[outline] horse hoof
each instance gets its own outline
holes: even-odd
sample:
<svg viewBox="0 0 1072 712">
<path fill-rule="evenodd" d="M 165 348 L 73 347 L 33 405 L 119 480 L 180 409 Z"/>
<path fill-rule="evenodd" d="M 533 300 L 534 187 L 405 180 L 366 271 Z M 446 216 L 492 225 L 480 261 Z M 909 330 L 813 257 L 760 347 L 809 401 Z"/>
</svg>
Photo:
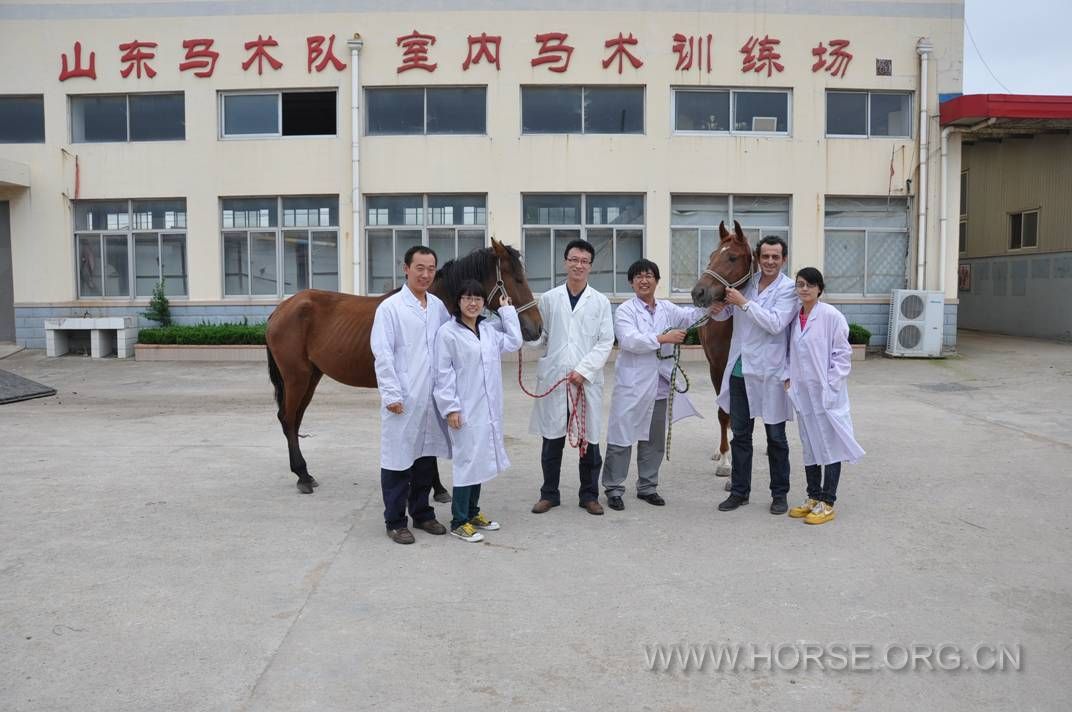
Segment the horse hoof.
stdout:
<svg viewBox="0 0 1072 712">
<path fill-rule="evenodd" d="M 320 484 L 315 478 L 310 475 L 309 478 L 312 488 L 316 488 L 320 486 Z"/>
<path fill-rule="evenodd" d="M 731 475 L 732 469 L 729 465 L 723 464 L 716 469 L 716 477 L 727 477 Z"/>
<path fill-rule="evenodd" d="M 312 494 L 314 485 L 312 483 L 304 481 L 297 481 L 297 487 L 300 493 L 305 494 Z"/>
</svg>

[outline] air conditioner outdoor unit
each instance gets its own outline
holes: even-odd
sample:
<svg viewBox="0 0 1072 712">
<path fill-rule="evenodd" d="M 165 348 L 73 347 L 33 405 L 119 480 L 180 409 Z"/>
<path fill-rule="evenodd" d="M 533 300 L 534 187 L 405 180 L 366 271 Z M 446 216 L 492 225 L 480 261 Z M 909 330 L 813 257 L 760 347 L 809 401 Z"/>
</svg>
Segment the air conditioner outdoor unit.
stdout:
<svg viewBox="0 0 1072 712">
<path fill-rule="evenodd" d="M 944 293 L 936 291 L 908 290 L 893 290 L 891 296 L 889 329 L 886 350 L 887 355 L 898 357 L 941 357 L 943 337 L 944 309 Z"/>
<path fill-rule="evenodd" d="M 776 132 L 778 119 L 775 117 L 770 117 L 754 116 L 752 119 L 752 131 L 757 132 Z"/>
</svg>

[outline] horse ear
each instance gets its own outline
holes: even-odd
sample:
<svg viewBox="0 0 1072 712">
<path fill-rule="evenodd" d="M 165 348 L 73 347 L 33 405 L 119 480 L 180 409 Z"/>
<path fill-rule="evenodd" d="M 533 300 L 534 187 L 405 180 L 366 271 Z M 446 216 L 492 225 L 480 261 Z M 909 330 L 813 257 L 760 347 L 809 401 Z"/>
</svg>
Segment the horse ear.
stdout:
<svg viewBox="0 0 1072 712">
<path fill-rule="evenodd" d="M 730 234 L 726 228 L 724 221 L 720 221 L 719 228 L 720 239 L 725 239 Z"/>
<path fill-rule="evenodd" d="M 747 239 L 743 232 L 742 228 L 740 224 L 737 220 L 734 220 L 734 229 L 736 236 L 747 243 Z"/>
<path fill-rule="evenodd" d="M 503 252 L 504 250 L 502 243 L 498 241 L 493 236 L 490 239 L 492 249 L 498 254 Z"/>
</svg>

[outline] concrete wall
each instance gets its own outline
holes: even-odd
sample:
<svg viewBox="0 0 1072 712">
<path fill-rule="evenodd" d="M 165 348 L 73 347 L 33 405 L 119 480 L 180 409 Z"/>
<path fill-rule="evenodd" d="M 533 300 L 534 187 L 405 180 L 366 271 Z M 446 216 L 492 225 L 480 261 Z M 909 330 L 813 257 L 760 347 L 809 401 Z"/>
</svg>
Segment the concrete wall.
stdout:
<svg viewBox="0 0 1072 712">
<path fill-rule="evenodd" d="M 960 293 L 960 325 L 965 328 L 1005 334 L 1072 341 L 1072 251 L 1039 255 L 1013 255 L 989 258 L 962 259 L 961 264 L 971 268 L 971 289 Z"/>
</svg>

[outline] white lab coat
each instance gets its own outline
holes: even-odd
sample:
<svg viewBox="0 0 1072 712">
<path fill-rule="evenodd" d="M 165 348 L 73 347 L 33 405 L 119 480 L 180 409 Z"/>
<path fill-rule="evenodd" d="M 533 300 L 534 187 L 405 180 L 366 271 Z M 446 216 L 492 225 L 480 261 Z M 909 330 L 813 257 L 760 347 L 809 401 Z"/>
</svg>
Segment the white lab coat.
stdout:
<svg viewBox="0 0 1072 712">
<path fill-rule="evenodd" d="M 589 285 L 583 290 L 575 309 L 571 310 L 568 291 L 564 284 L 542 294 L 538 305 L 545 329 L 535 347 L 546 345 L 546 353 L 537 363 L 536 393 L 542 393 L 574 369 L 585 378 L 584 391 L 586 400 L 585 437 L 588 443 L 598 444 L 601 439 L 602 394 L 604 381 L 603 368 L 613 346 L 614 334 L 611 306 L 608 299 Z M 550 439 L 565 437 L 567 425 L 567 387 L 574 387 L 564 384 L 545 397 L 535 400 L 529 427 L 530 433 Z"/>
<path fill-rule="evenodd" d="M 761 418 L 767 425 L 781 423 L 792 419 L 792 409 L 785 392 L 782 378 L 788 353 L 787 337 L 789 324 L 798 312 L 800 304 L 796 296 L 794 281 L 782 273 L 761 293 L 756 292 L 762 273 L 757 271 L 741 293 L 750 303 L 747 311 L 730 304 L 713 319 L 721 321 L 734 316 L 733 331 L 729 355 L 717 401 L 722 411 L 729 413 L 731 404 L 729 380 L 736 360 L 743 355 L 742 366 L 751 418 Z"/>
<path fill-rule="evenodd" d="M 376 309 L 370 338 L 381 402 L 381 468 L 398 471 L 408 469 L 417 458 L 427 456 L 450 457 L 450 447 L 445 423 L 434 407 L 432 393 L 434 382 L 434 349 L 436 333 L 441 325 L 450 319 L 450 315 L 440 299 L 430 293 L 426 295 L 428 307 L 424 308 L 408 287 L 404 284 L 400 291 L 384 300 Z M 394 414 L 387 410 L 386 405 L 403 402 L 403 414 Z"/>
<path fill-rule="evenodd" d="M 498 312 L 501 320 L 480 319 L 478 324 L 479 336 L 455 318 L 441 326 L 436 338 L 436 374 L 434 396 L 439 412 L 446 416 L 454 412 L 460 412 L 462 425 L 458 430 L 448 428 L 453 454 L 453 485 L 457 487 L 480 484 L 493 478 L 511 465 L 504 446 L 503 417 L 502 353 L 518 351 L 522 343 L 519 320 L 514 306 L 502 306 Z"/>
<path fill-rule="evenodd" d="M 847 388 L 847 377 L 851 368 L 851 348 L 848 342 L 848 327 L 845 317 L 833 306 L 820 302 L 815 305 L 802 332 L 798 318 L 794 318 L 790 336 L 790 353 L 786 376 L 790 381 L 789 396 L 796 409 L 805 465 L 825 465 L 840 462 L 855 462 L 865 453 L 854 437 Z"/>
<path fill-rule="evenodd" d="M 680 306 L 665 300 L 656 300 L 655 313 L 651 313 L 641 298 L 635 297 L 619 306 L 614 313 L 614 326 L 619 348 L 615 369 L 615 383 L 607 429 L 607 442 L 614 445 L 629 446 L 648 439 L 660 378 L 669 380 L 674 365 L 673 358 L 658 359 L 657 353 L 667 356 L 673 354 L 673 344 L 658 344 L 658 336 L 668 329 L 685 329 L 703 316 L 707 311 L 701 308 Z M 673 422 L 695 415 L 702 417 L 685 394 L 677 393 L 674 397 Z M 680 380 L 677 387 L 684 387 Z"/>
</svg>

